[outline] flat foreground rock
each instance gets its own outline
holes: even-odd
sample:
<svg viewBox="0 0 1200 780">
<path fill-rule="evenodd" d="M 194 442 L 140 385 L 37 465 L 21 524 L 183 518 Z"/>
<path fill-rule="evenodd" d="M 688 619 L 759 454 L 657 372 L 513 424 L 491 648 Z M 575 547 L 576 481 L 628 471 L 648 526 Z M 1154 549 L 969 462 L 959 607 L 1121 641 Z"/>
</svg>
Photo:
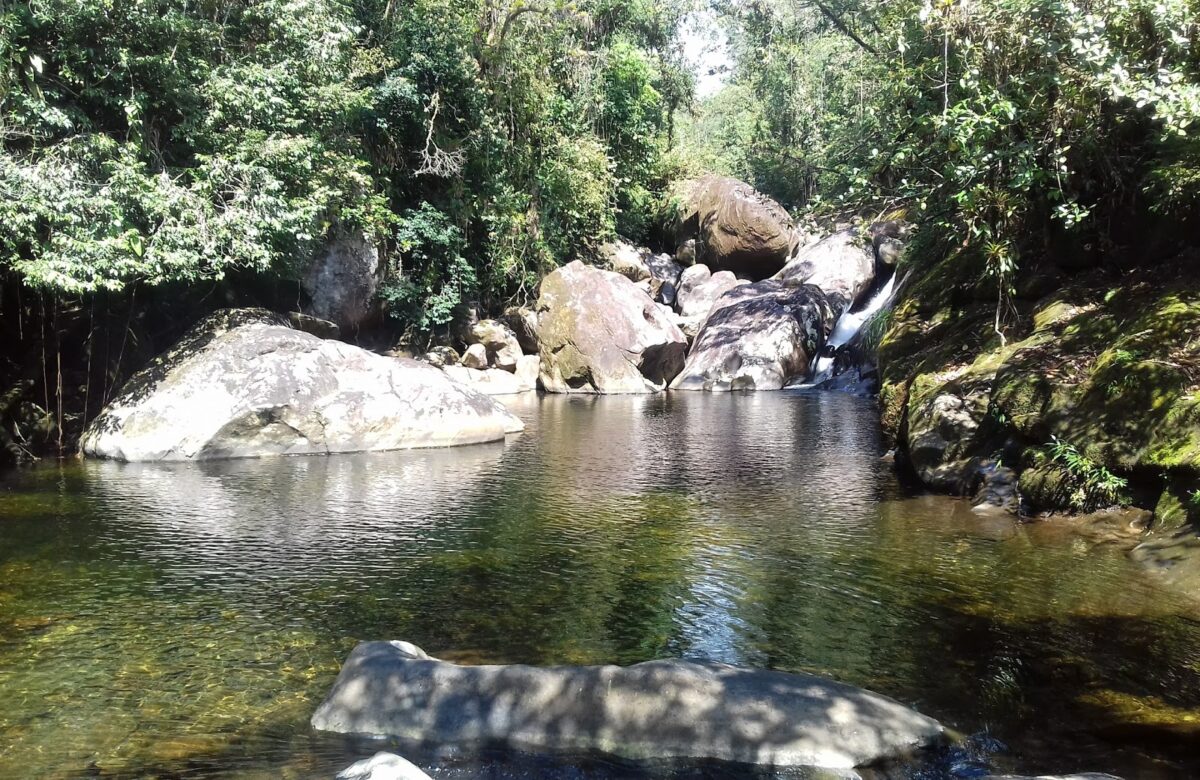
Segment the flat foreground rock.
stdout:
<svg viewBox="0 0 1200 780">
<path fill-rule="evenodd" d="M 631 666 L 553 667 L 543 668 L 518 665 L 461 666 L 431 658 L 410 643 L 380 641 L 360 643 L 348 657 L 332 690 L 311 719 L 314 729 L 461 745 L 499 743 L 520 749 L 601 751 L 634 759 L 669 758 L 711 759 L 782 766 L 849 768 L 901 757 L 914 750 L 943 740 L 943 726 L 885 696 L 813 676 L 676 660 L 652 661 Z"/>
</svg>

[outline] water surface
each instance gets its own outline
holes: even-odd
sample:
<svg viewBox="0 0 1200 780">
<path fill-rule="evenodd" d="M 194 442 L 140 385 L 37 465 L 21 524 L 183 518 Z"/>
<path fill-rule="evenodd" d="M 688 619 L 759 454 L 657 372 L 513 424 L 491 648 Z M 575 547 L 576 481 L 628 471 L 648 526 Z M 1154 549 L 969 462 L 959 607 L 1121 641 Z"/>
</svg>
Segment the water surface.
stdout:
<svg viewBox="0 0 1200 780">
<path fill-rule="evenodd" d="M 889 694 L 967 733 L 989 733 L 1009 746 L 992 760 L 1002 770 L 1111 771 L 1133 779 L 1200 775 L 1200 630 L 1195 603 L 1157 587 L 1116 546 L 1080 537 L 1052 524 L 1028 526 L 977 517 L 961 501 L 911 493 L 898 482 L 883 455 L 873 403 L 833 394 L 758 394 L 526 399 L 513 403 L 529 427 L 506 443 L 447 450 L 176 465 L 69 464 L 11 474 L 0 489 L 0 777 L 326 777 L 375 748 L 354 740 L 311 732 L 306 723 L 353 644 L 363 639 L 404 638 L 441 657 L 465 662 L 620 663 L 679 656 L 823 674 Z M 595 758 L 490 756 L 482 768 L 462 757 L 419 750 L 413 758 L 443 776 L 745 776 L 740 769 L 638 767 Z"/>
</svg>

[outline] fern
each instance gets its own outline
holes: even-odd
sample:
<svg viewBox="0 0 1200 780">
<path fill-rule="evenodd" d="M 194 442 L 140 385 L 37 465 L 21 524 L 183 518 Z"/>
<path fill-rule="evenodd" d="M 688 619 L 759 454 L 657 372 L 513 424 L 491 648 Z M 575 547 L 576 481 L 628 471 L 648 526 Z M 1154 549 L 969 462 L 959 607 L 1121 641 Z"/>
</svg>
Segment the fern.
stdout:
<svg viewBox="0 0 1200 780">
<path fill-rule="evenodd" d="M 1089 511 L 1102 507 L 1127 502 L 1128 480 L 1115 474 L 1084 455 L 1073 445 L 1054 436 L 1046 446 L 1050 459 L 1062 468 L 1070 482 L 1070 502 L 1073 508 L 1083 511 Z"/>
</svg>

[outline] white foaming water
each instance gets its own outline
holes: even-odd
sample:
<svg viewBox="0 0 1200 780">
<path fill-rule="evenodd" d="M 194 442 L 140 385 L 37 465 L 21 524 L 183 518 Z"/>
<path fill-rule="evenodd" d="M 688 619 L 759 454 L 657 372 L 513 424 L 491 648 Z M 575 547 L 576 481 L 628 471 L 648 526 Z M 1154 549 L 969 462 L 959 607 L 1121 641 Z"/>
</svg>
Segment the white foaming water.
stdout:
<svg viewBox="0 0 1200 780">
<path fill-rule="evenodd" d="M 809 380 L 797 387 L 809 387 L 819 384 L 832 376 L 834 358 L 832 352 L 848 343 L 875 314 L 890 302 L 896 281 L 896 276 L 894 272 L 875 295 L 858 311 L 848 310 L 841 315 L 812 369 Z"/>
</svg>

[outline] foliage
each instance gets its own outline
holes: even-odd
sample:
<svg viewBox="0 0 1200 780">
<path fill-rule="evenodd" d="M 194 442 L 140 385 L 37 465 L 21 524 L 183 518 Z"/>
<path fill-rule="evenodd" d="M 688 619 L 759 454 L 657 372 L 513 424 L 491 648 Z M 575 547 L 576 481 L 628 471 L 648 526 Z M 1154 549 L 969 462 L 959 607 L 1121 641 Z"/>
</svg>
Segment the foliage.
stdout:
<svg viewBox="0 0 1200 780">
<path fill-rule="evenodd" d="M 1127 495 L 1128 481 L 1114 474 L 1106 468 L 1083 455 L 1076 447 L 1053 436 L 1041 455 L 1063 468 L 1069 481 L 1069 500 L 1074 510 L 1089 511 L 1128 501 Z"/>
<path fill-rule="evenodd" d="M 1149 199 L 1161 213 L 1183 220 L 1200 204 L 1200 60 L 1195 43 L 1200 15 L 1194 0 L 902 0 L 896 2 L 773 0 L 750 2 L 731 0 L 724 5 L 736 58 L 734 90 L 753 93 L 758 105 L 740 110 L 758 118 L 754 146 L 772 150 L 751 164 L 756 182 L 797 205 L 881 210 L 898 201 L 915 206 L 914 217 L 940 236 L 945 251 L 972 253 L 985 260 L 986 275 L 998 293 L 996 330 L 1002 330 L 1014 279 L 1027 254 L 1107 243 Z M 790 183 L 774 183 L 772 170 L 791 171 Z M 730 149 L 726 156 L 737 161 L 742 150 Z"/>
<path fill-rule="evenodd" d="M 347 228 L 362 228 L 380 244 L 387 259 L 386 296 L 397 318 L 423 328 L 445 321 L 452 306 L 471 297 L 495 300 L 527 293 L 540 273 L 621 229 L 639 240 L 647 230 L 639 216 L 665 186 L 664 159 L 672 112 L 690 99 L 691 87 L 673 36 L 690 0 L 653 4 L 620 0 L 414 0 L 410 2 L 319 0 L 42 0 L 0 4 L 0 271 L 47 292 L 69 295 L 123 289 L 133 283 L 202 282 L 242 270 L 277 279 L 295 279 L 329 235 Z"/>
</svg>

